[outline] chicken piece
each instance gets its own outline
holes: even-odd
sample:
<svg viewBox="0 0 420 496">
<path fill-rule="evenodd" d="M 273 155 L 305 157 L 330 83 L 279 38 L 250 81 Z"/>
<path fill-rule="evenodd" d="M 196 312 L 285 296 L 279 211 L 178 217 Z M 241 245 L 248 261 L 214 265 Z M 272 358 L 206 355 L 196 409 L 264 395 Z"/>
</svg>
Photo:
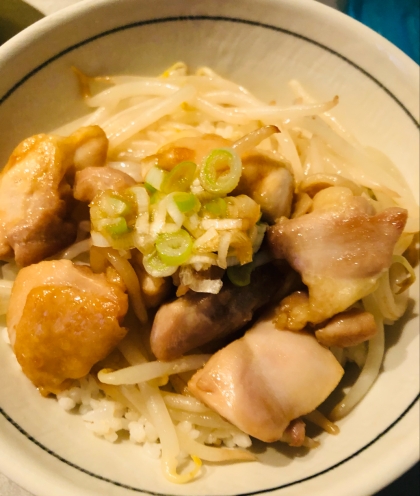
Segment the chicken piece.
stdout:
<svg viewBox="0 0 420 496">
<path fill-rule="evenodd" d="M 238 287 L 228 283 L 224 285 L 218 294 L 198 293 L 191 291 L 171 302 L 161 306 L 156 314 L 153 324 L 150 339 L 152 350 L 158 360 L 168 361 L 178 358 L 189 351 L 212 341 L 226 336 L 241 328 L 252 319 L 255 311 L 270 301 L 276 293 L 282 283 L 282 278 L 279 272 L 271 266 L 262 266 L 252 273 L 250 285 Z"/>
<path fill-rule="evenodd" d="M 337 386 L 344 372 L 341 366 L 331 352 L 318 343 L 314 336 L 305 332 L 296 333 L 288 330 L 277 330 L 271 320 L 271 314 L 259 322 L 240 339 L 233 342 L 212 356 L 205 366 L 192 377 L 188 384 L 189 391 L 196 397 L 246 433 L 265 442 L 281 440 L 291 421 L 316 409 Z"/>
<path fill-rule="evenodd" d="M 318 341 L 325 346 L 346 347 L 355 346 L 372 338 L 377 333 L 377 328 L 373 314 L 359 309 L 354 308 L 347 311 L 340 313 L 335 316 L 322 327 L 315 330 L 315 335 Z"/>
<path fill-rule="evenodd" d="M 282 300 L 276 309 L 276 313 L 275 324 L 278 329 L 286 329 L 298 331 L 305 327 L 309 318 L 308 313 L 310 308 L 309 303 L 309 297 L 306 291 L 295 291 Z"/>
<path fill-rule="evenodd" d="M 106 166 L 104 167 L 88 167 L 76 173 L 73 194 L 75 199 L 85 202 L 91 202 L 98 193 L 106 190 L 110 190 L 118 192 L 136 184 L 133 178 L 124 172 Z"/>
<path fill-rule="evenodd" d="M 117 284 L 115 277 L 107 277 L 103 274 L 94 274 L 87 266 L 77 266 L 67 259 L 58 261 L 45 261 L 20 270 L 13 287 L 7 317 L 7 324 L 10 340 L 17 358 L 25 374 L 40 390 L 41 394 L 56 393 L 67 387 L 71 379 L 77 379 L 86 375 L 95 363 L 105 358 L 115 347 L 127 332 L 120 324 L 128 308 L 128 299 L 121 284 Z"/>
<path fill-rule="evenodd" d="M 89 146 L 94 142 L 97 150 L 100 142 L 106 156 L 107 140 L 103 131 L 97 126 L 83 128 L 67 138 L 42 134 L 26 139 L 15 149 L 0 176 L 0 260 L 8 260 L 14 256 L 18 265 L 25 266 L 35 263 L 57 252 L 74 241 L 77 230 L 69 218 L 72 198 L 71 185 L 75 170 L 75 158 L 78 154 L 78 165 L 85 163 L 89 160 Z M 96 164 L 98 159 L 98 153 L 93 157 Z"/>
<path fill-rule="evenodd" d="M 238 185 L 233 193 L 234 195 L 243 194 L 248 195 L 260 205 L 264 220 L 272 224 L 278 219 L 283 216 L 288 217 L 290 216 L 294 190 L 294 183 L 293 176 L 285 165 L 278 161 L 261 152 L 253 151 L 242 156 L 242 164 L 243 168 L 241 177 Z"/>
<path fill-rule="evenodd" d="M 108 150 L 108 139 L 104 131 L 99 126 L 93 125 L 94 126 L 83 127 L 74 132 L 69 138 L 71 140 L 76 144 L 76 148 L 74 152 L 73 161 L 76 170 L 81 170 L 87 167 L 101 167 L 106 163 Z"/>
<path fill-rule="evenodd" d="M 275 258 L 284 259 L 300 274 L 304 283 L 309 288 L 309 301 L 300 308 L 301 315 L 306 312 L 306 318 L 301 320 L 303 329 L 306 322 L 319 323 L 348 308 L 357 301 L 373 291 L 381 274 L 390 267 L 394 247 L 404 228 L 407 217 L 407 210 L 395 207 L 389 208 L 375 215 L 368 201 L 362 197 L 355 197 L 349 189 L 342 187 L 331 187 L 323 190 L 315 195 L 312 212 L 293 219 L 282 218 L 276 225 L 268 229 L 267 234 L 268 243 Z"/>
</svg>

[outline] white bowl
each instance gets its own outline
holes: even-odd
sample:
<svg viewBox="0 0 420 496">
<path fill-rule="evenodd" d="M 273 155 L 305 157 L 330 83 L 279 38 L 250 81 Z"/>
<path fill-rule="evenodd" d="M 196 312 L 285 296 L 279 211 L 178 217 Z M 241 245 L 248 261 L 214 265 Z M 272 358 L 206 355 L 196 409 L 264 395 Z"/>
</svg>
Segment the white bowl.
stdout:
<svg viewBox="0 0 420 496">
<path fill-rule="evenodd" d="M 156 75 L 176 61 L 182 60 L 192 67 L 207 65 L 248 88 L 267 101 L 289 102 L 291 96 L 285 88 L 288 79 L 295 78 L 320 99 L 340 95 L 340 104 L 335 113 L 361 142 L 382 150 L 398 165 L 418 198 L 419 170 L 419 67 L 386 40 L 350 18 L 312 0 L 189 0 L 89 0 L 42 20 L 5 44 L 0 50 L 0 162 L 5 163 L 9 154 L 20 140 L 32 134 L 50 130 L 85 112 L 70 66 L 74 65 L 91 75 L 126 73 Z M 160 495 L 238 495 L 271 494 L 292 496 L 297 494 L 354 496 L 371 494 L 388 484 L 416 462 L 419 455 L 419 388 L 418 287 L 412 290 L 413 303 L 407 316 L 395 327 L 388 330 L 388 345 L 382 373 L 362 403 L 340 423 L 340 436 L 322 436 L 322 446 L 302 457 L 293 456 L 292 451 L 269 448 L 260 454 L 260 462 L 207 467 L 203 478 L 184 486 L 171 485 L 161 477 L 159 463 L 144 458 L 133 445 L 126 443 L 112 445 L 90 434 L 79 419 L 62 411 L 54 400 L 42 398 L 20 371 L 8 346 L 0 343 L 0 470 L 34 494 L 45 496 L 72 496 L 153 494 Z"/>
</svg>

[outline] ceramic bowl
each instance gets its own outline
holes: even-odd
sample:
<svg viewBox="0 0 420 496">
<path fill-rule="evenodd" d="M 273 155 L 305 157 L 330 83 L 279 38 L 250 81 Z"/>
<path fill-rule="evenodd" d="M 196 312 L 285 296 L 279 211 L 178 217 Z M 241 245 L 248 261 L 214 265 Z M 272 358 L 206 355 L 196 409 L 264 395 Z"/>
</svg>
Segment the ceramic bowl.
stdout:
<svg viewBox="0 0 420 496">
<path fill-rule="evenodd" d="M 289 103 L 292 99 L 286 84 L 291 78 L 299 79 L 306 88 L 321 100 L 340 94 L 340 104 L 334 113 L 362 143 L 382 150 L 397 164 L 418 197 L 419 171 L 419 67 L 386 40 L 345 15 L 312 0 L 154 0 L 88 0 L 40 21 L 5 44 L 0 50 L 0 162 L 5 163 L 9 154 L 20 140 L 33 134 L 51 130 L 85 112 L 71 68 L 73 64 L 89 75 L 118 74 L 158 75 L 175 61 L 183 60 L 192 68 L 205 65 L 243 85 L 265 100 Z M 300 457 L 287 448 L 263 447 L 258 462 L 207 467 L 200 479 L 183 486 L 170 484 L 161 477 L 159 462 L 145 458 L 134 445 L 123 442 L 114 445 L 95 437 L 87 431 L 79 418 L 62 411 L 54 400 L 43 398 L 21 373 L 8 346 L 0 341 L 0 470 L 34 494 L 39 496 L 148 495 L 220 496 L 269 494 L 282 495 L 370 495 L 396 478 L 416 462 L 419 454 L 419 374 L 418 288 L 414 287 L 408 313 L 400 323 L 387 330 L 387 351 L 381 375 L 360 405 L 339 424 L 340 436 L 321 435 L 322 446 Z"/>
</svg>

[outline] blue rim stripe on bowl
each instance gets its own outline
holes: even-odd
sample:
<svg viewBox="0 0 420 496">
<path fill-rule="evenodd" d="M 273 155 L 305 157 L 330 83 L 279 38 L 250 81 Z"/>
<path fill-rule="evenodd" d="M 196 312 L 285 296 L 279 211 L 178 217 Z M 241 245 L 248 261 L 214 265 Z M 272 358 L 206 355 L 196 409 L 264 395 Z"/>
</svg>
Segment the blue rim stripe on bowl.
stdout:
<svg viewBox="0 0 420 496">
<path fill-rule="evenodd" d="M 28 73 L 0 98 L 0 105 L 4 103 L 16 90 L 32 77 L 54 61 L 80 47 L 106 36 L 122 31 L 143 26 L 170 22 L 197 21 L 208 21 L 227 22 L 244 24 L 271 30 L 292 36 L 301 39 L 330 53 L 344 61 L 356 69 L 372 81 L 392 99 L 404 112 L 413 124 L 419 129 L 420 126 L 416 119 L 404 105 L 386 86 L 364 69 L 336 51 L 310 38 L 286 29 L 250 20 L 218 16 L 210 16 L 201 15 L 197 16 L 185 16 L 158 18 L 132 23 L 109 30 L 89 38 L 69 47 L 50 58 Z M 367 449 L 389 432 L 394 426 L 398 424 L 420 399 L 419 393 L 397 419 L 372 440 L 354 453 L 337 463 L 317 473 L 301 479 L 278 486 L 253 492 L 239 493 L 234 496 L 254 496 L 289 487 L 311 480 L 335 469 L 352 459 Z M 89 471 L 67 460 L 45 446 L 27 432 L 0 407 L 0 414 L 23 435 L 41 449 L 67 465 L 85 474 L 118 487 L 154 496 L 173 496 L 167 493 L 158 493 L 130 486 L 107 478 Z"/>
<path fill-rule="evenodd" d="M 420 125 L 416 119 L 404 105 L 386 86 L 364 69 L 346 57 L 327 46 L 298 33 L 286 29 L 271 25 L 250 20 L 227 17 L 198 15 L 199 16 L 184 16 L 160 18 L 137 22 L 111 29 L 82 41 L 60 52 L 46 61 L 30 72 L 25 76 L 0 98 L 0 105 L 18 88 L 26 81 L 49 64 L 66 54 L 78 48 L 103 37 L 132 28 L 169 22 L 206 20 L 228 22 L 243 24 L 259 27 L 290 35 L 308 42 L 336 56 L 355 68 L 360 72 L 370 79 L 386 93 L 390 97 L 394 100 L 413 122 L 418 128 Z"/>
<path fill-rule="evenodd" d="M 246 493 L 238 493 L 235 495 L 225 495 L 228 496 L 256 496 L 300 484 L 325 474 L 339 467 L 354 458 L 367 449 L 389 432 L 393 427 L 397 425 L 414 406 L 420 398 L 420 393 L 401 414 L 398 418 L 393 421 L 388 427 L 368 443 L 358 450 L 339 462 L 321 471 L 298 480 L 274 487 Z M 102 476 L 89 471 L 67 460 L 45 446 L 28 433 L 18 424 L 0 407 L 0 412 L 7 421 L 29 440 L 37 446 L 60 461 L 71 467 L 76 469 L 81 472 L 94 478 L 122 488 L 154 496 L 178 496 L 167 493 L 158 493 L 149 491 L 141 488 L 137 488 Z"/>
</svg>

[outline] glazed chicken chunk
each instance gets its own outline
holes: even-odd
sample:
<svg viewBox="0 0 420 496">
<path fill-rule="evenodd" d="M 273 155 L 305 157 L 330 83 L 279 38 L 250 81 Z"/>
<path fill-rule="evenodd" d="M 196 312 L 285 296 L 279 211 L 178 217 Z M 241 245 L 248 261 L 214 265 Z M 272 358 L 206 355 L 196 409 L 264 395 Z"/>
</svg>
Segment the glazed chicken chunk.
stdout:
<svg viewBox="0 0 420 496">
<path fill-rule="evenodd" d="M 8 260 L 14 256 L 17 264 L 23 267 L 38 262 L 72 243 L 76 234 L 76 229 L 70 219 L 72 194 L 72 181 L 76 169 L 83 168 L 88 164 L 95 165 L 103 164 L 106 158 L 108 142 L 104 132 L 98 126 L 84 127 L 69 137 L 40 134 L 24 140 L 14 151 L 0 175 L 0 260 Z"/>
<path fill-rule="evenodd" d="M 265 442 L 281 440 L 291 422 L 317 408 L 337 386 L 343 374 L 343 369 L 330 351 L 319 344 L 313 335 L 305 332 L 297 333 L 286 330 L 278 330 L 274 326 L 270 317 L 259 322 L 240 339 L 233 342 L 212 356 L 205 366 L 195 374 L 189 382 L 188 387 L 192 394 L 246 433 Z"/>
<path fill-rule="evenodd" d="M 296 298 L 294 304 L 284 305 L 283 317 L 279 316 L 279 326 L 297 330 L 303 328 L 307 322 L 320 323 L 338 313 L 347 309 L 357 301 L 373 291 L 381 274 L 390 267 L 394 247 L 404 228 L 407 218 L 407 210 L 396 207 L 388 208 L 376 214 L 367 199 L 354 195 L 347 187 L 331 187 L 318 192 L 314 199 L 312 212 L 293 219 L 283 218 L 268 230 L 268 242 L 274 256 L 279 259 L 286 259 L 289 263 L 301 276 L 309 291 L 309 301 Z"/>
<path fill-rule="evenodd" d="M 39 389 L 42 394 L 56 393 L 69 386 L 70 380 L 80 378 L 86 375 L 94 364 L 106 357 L 126 334 L 126 329 L 120 325 L 128 307 L 128 299 L 123 287 L 114 274 L 94 274 L 87 266 L 77 266 L 67 260 L 41 262 L 22 269 L 19 273 L 13 286 L 7 318 L 7 325 L 11 344 L 24 373 Z"/>
</svg>

